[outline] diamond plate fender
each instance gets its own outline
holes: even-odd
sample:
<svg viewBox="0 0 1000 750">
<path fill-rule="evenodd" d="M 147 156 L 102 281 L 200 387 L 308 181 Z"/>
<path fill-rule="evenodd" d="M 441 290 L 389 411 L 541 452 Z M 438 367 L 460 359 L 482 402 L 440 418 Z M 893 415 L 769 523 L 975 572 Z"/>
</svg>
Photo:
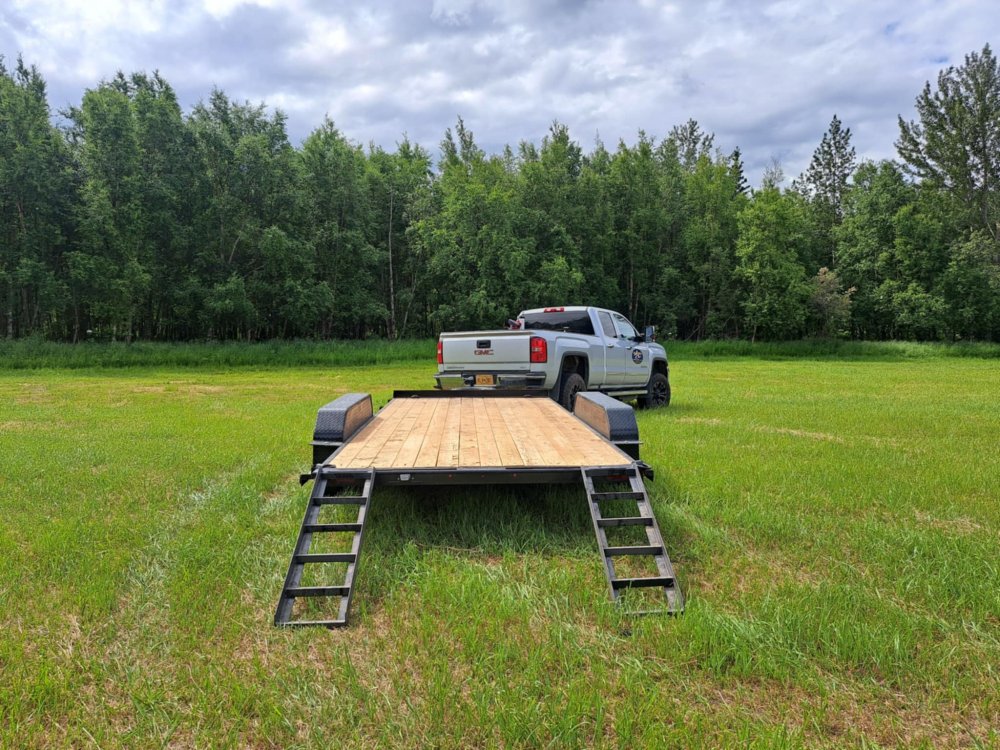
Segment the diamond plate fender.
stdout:
<svg viewBox="0 0 1000 750">
<path fill-rule="evenodd" d="M 574 410 L 574 415 L 590 426 L 633 458 L 639 459 L 639 436 L 637 422 L 632 407 L 603 393 L 586 391 L 577 394 Z"/>
<path fill-rule="evenodd" d="M 346 441 L 372 417 L 373 411 L 371 396 L 366 393 L 348 393 L 325 405 L 318 410 L 312 441 L 313 451 L 313 465 L 324 462 L 332 452 Z"/>
</svg>

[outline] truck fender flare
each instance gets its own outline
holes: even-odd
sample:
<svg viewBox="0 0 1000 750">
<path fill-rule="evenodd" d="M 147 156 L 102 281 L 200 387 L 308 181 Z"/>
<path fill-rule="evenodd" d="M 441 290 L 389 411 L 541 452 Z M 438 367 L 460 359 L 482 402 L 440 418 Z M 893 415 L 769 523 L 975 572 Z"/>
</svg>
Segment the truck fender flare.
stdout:
<svg viewBox="0 0 1000 750">
<path fill-rule="evenodd" d="M 589 354 L 584 351 L 569 350 L 571 351 L 564 351 L 560 357 L 560 367 L 559 365 L 560 381 L 566 358 L 571 357 L 577 357 L 583 359 L 587 365 L 587 372 L 589 377 Z"/>
<path fill-rule="evenodd" d="M 562 373 L 566 358 L 572 356 L 577 357 L 581 357 L 587 360 L 588 374 L 589 376 L 589 355 L 585 352 L 581 351 L 569 350 L 561 353 L 559 361 L 559 374 L 549 392 L 549 397 L 555 401 L 559 400 L 562 382 Z"/>
<path fill-rule="evenodd" d="M 651 362 L 650 374 L 646 384 L 647 390 L 651 385 L 653 376 L 657 370 L 657 364 L 662 363 L 669 377 L 669 363 L 666 357 L 656 357 Z"/>
</svg>

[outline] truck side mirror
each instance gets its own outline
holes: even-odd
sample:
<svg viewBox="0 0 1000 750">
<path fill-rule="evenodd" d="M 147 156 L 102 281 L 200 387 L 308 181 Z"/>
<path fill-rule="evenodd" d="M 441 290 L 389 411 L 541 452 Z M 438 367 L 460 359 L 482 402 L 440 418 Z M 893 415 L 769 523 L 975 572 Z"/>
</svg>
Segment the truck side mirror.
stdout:
<svg viewBox="0 0 1000 750">
<path fill-rule="evenodd" d="M 655 327 L 651 325 L 645 327 L 644 340 L 646 342 L 651 342 L 655 341 Z"/>
</svg>

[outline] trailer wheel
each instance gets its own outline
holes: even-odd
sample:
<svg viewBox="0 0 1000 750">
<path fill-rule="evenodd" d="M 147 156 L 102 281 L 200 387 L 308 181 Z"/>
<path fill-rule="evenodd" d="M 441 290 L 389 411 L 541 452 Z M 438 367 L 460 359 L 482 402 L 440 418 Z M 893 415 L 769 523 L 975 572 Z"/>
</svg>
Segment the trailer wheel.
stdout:
<svg viewBox="0 0 1000 750">
<path fill-rule="evenodd" d="M 583 378 L 580 374 L 574 372 L 564 375 L 560 390 L 559 399 L 559 403 L 567 410 L 571 412 L 573 411 L 577 394 L 586 389 L 586 384 Z"/>
<path fill-rule="evenodd" d="M 648 408 L 652 408 L 669 405 L 671 397 L 671 391 L 668 376 L 661 372 L 655 372 L 652 376 L 650 382 L 648 395 L 639 399 L 638 402 L 641 407 Z"/>
</svg>

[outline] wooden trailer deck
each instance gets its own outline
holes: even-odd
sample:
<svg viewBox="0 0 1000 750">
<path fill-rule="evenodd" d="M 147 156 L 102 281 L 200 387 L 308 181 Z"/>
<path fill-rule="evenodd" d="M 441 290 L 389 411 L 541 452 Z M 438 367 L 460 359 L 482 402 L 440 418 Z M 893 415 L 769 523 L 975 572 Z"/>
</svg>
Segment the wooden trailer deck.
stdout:
<svg viewBox="0 0 1000 750">
<path fill-rule="evenodd" d="M 369 469 L 382 470 L 413 469 L 549 467 L 629 466 L 633 459 L 548 398 L 505 398 L 471 397 L 428 398 L 412 397 L 393 399 L 326 461 L 327 465 L 346 470 Z"/>
</svg>

